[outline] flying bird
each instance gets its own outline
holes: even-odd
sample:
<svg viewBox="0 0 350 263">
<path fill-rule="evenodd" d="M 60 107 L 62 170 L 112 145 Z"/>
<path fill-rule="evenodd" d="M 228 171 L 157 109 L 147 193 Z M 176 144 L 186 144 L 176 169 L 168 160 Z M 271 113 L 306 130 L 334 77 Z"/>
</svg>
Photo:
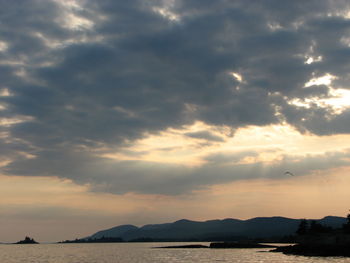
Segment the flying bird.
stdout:
<svg viewBox="0 0 350 263">
<path fill-rule="evenodd" d="M 287 171 L 283 174 L 288 175 L 294 176 L 294 174 L 288 171 Z"/>
</svg>

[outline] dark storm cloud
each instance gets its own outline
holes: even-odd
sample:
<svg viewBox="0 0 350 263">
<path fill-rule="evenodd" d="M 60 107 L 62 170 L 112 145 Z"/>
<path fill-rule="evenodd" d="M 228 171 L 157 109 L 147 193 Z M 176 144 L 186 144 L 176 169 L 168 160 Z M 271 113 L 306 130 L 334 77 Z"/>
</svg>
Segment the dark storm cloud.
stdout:
<svg viewBox="0 0 350 263">
<path fill-rule="evenodd" d="M 0 128 L 9 135 L 10 139 L 0 138 L 2 147 L 0 155 L 9 156 L 12 162 L 1 169 L 8 174 L 57 176 L 70 178 L 80 183 L 91 183 L 95 189 L 119 192 L 137 191 L 170 193 L 172 182 L 178 186 L 177 193 L 186 188 L 193 189 L 196 185 L 227 181 L 245 176 L 252 179 L 255 173 L 249 175 L 237 166 L 232 167 L 237 171 L 231 173 L 211 162 L 200 171 L 190 171 L 183 167 L 162 166 L 150 163 L 117 162 L 99 157 L 92 149 L 99 148 L 115 148 L 127 145 L 147 134 L 157 133 L 171 127 L 179 128 L 199 120 L 212 125 L 224 125 L 235 129 L 249 125 L 270 125 L 285 120 L 302 131 L 310 131 L 316 134 L 348 133 L 349 111 L 336 116 L 316 104 L 307 109 L 286 103 L 289 99 L 326 98 L 330 96 L 328 86 L 303 87 L 312 78 L 329 73 L 338 77 L 335 83 L 346 85 L 350 63 L 350 50 L 348 43 L 350 21 L 339 15 L 350 7 L 347 1 L 174 1 L 161 16 L 165 1 L 82 1 L 80 8 L 64 6 L 64 2 L 28 0 L 24 1 L 0 1 L 0 41 L 5 42 L 8 48 L 0 51 L 2 88 L 8 88 L 12 96 L 0 96 L 0 104 L 6 107 L 0 111 L 0 118 L 31 117 L 27 121 Z M 187 133 L 191 137 L 217 141 L 223 140 L 211 133 Z M 304 63 L 308 57 L 322 56 L 322 60 L 311 64 Z M 235 72 L 243 76 L 242 82 L 229 74 Z M 166 18 L 167 12 L 177 17 L 173 21 Z M 92 26 L 78 25 L 87 20 Z M 36 158 L 27 159 L 23 153 L 29 154 Z M 215 174 L 215 180 L 210 178 L 209 171 Z"/>
<path fill-rule="evenodd" d="M 288 119 L 294 121 L 296 127 L 303 131 L 309 131 L 315 134 L 321 135 L 334 134 L 334 126 L 337 130 L 337 133 L 346 134 L 350 132 L 349 122 L 350 114 L 350 109 L 346 110 L 339 115 L 333 117 L 327 110 L 321 109 L 316 109 L 311 111 L 307 111 L 306 115 L 303 110 L 296 110 L 290 107 L 288 112 L 287 110 L 285 113 Z M 306 116 L 310 121 L 306 122 L 298 118 Z"/>
</svg>

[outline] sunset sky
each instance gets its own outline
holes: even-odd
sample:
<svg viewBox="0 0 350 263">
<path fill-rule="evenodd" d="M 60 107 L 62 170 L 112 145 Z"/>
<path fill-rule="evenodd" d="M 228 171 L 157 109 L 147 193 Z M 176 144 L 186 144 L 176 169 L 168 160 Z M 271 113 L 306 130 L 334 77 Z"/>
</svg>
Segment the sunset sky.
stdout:
<svg viewBox="0 0 350 263">
<path fill-rule="evenodd" d="M 87 236 L 99 230 L 122 224 L 143 224 L 171 222 L 184 218 L 198 221 L 228 218 L 246 219 L 259 216 L 282 216 L 296 218 L 321 218 L 328 215 L 345 216 L 350 207 L 350 2 L 345 0 L 296 0 L 292 1 L 270 0 L 100 0 L 0 0 L 0 242 L 14 242 L 28 235 L 39 241 L 55 241 Z"/>
</svg>

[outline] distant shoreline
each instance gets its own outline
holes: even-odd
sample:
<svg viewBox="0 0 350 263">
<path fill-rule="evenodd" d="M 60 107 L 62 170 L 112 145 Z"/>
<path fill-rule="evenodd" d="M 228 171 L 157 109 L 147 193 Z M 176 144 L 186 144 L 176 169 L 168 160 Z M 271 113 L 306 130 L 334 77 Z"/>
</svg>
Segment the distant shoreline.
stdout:
<svg viewBox="0 0 350 263">
<path fill-rule="evenodd" d="M 325 245 L 319 245 L 317 246 L 313 245 L 309 245 L 295 244 L 297 245 L 279 247 L 275 249 L 270 251 L 271 252 L 282 252 L 283 254 L 290 255 L 310 256 L 321 257 L 350 257 L 350 250 L 349 246 Z"/>
</svg>

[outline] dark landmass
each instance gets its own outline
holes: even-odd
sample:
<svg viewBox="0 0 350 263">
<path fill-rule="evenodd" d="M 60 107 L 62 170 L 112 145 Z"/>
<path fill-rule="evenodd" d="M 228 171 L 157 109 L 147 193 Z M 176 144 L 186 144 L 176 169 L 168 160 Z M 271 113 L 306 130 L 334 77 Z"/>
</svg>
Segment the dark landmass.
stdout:
<svg viewBox="0 0 350 263">
<path fill-rule="evenodd" d="M 40 244 L 34 240 L 35 239 L 29 237 L 25 237 L 25 239 L 17 242 L 13 244 Z"/>
<path fill-rule="evenodd" d="M 135 239 L 130 240 L 127 242 L 135 242 L 135 243 L 139 242 L 143 243 L 148 242 L 156 242 L 154 239 L 150 238 L 137 238 Z"/>
<path fill-rule="evenodd" d="M 339 228 L 334 229 L 333 227 L 323 225 L 314 221 L 300 220 L 294 239 L 298 241 L 298 244 L 286 246 L 261 244 L 253 241 L 247 242 L 212 242 L 209 247 L 207 246 L 197 244 L 160 247 L 163 248 L 199 248 L 222 249 L 238 249 L 261 248 L 275 248 L 270 252 L 281 252 L 288 255 L 288 254 L 305 256 L 315 256 L 319 257 L 321 256 L 328 257 L 326 256 L 339 257 L 350 257 L 350 213 L 347 219 L 348 221 Z"/>
<path fill-rule="evenodd" d="M 350 213 L 347 217 L 347 222 L 343 224 L 341 228 L 333 229 L 333 228 L 324 226 L 314 221 L 310 222 L 310 223 L 306 220 L 301 220 L 298 228 L 296 232 L 297 236 L 296 235 L 297 244 L 290 246 L 279 247 L 271 251 L 274 252 L 281 252 L 285 254 L 301 255 L 306 256 L 335 256 L 350 257 Z"/>
<path fill-rule="evenodd" d="M 249 243 L 231 242 L 214 242 L 210 244 L 210 248 L 277 248 L 277 246 L 272 245 L 268 245 L 256 243 Z"/>
<path fill-rule="evenodd" d="M 114 242 L 201 242 L 205 241 L 212 242 L 209 247 L 196 244 L 167 246 L 161 248 L 202 248 L 219 249 L 228 248 L 232 249 L 259 248 L 274 248 L 273 252 L 281 252 L 286 254 L 290 254 L 308 256 L 350 256 L 350 214 L 347 218 L 330 216 L 317 220 L 295 219 L 280 217 L 260 217 L 247 220 L 228 219 L 199 222 L 187 220 L 180 220 L 173 223 L 146 225 L 140 228 L 130 225 L 124 225 L 97 232 L 90 237 L 68 241 L 62 243 L 91 243 Z M 298 243 L 295 245 L 282 247 L 271 245 L 260 244 L 262 243 Z"/>
<path fill-rule="evenodd" d="M 110 237 L 103 237 L 101 238 L 93 238 L 83 239 L 67 240 L 59 242 L 60 243 L 119 243 L 124 242 L 124 240 L 120 238 Z"/>
<path fill-rule="evenodd" d="M 281 252 L 285 254 L 297 255 L 308 256 L 318 256 L 316 257 L 325 256 L 323 257 L 331 256 L 335 256 L 350 257 L 350 246 L 342 245 L 326 245 L 300 244 L 296 244 L 298 245 L 293 245 L 289 246 L 279 247 L 271 251 L 272 252 Z"/>
<path fill-rule="evenodd" d="M 195 244 L 193 245 L 187 245 L 171 246 L 155 247 L 156 248 L 209 248 L 208 246 Z"/>
<path fill-rule="evenodd" d="M 125 238 L 127 233 L 132 233 L 139 230 L 139 228 L 135 226 L 131 225 L 121 225 L 109 229 L 100 231 L 86 238 L 92 238 L 92 239 L 96 238 L 109 237 L 119 237 L 124 239 L 125 240 L 129 240 Z M 143 238 L 145 238 L 142 236 L 136 238 Z M 135 238 L 137 237 L 133 238 L 133 239 L 137 239 Z"/>
<path fill-rule="evenodd" d="M 256 243 L 267 242 L 278 242 L 295 243 L 295 234 L 301 219 L 293 219 L 282 217 L 259 217 L 248 220 L 229 219 L 219 220 L 211 220 L 203 222 L 192 221 L 184 219 L 171 223 L 147 225 L 141 227 L 137 227 L 132 225 L 123 225 L 100 231 L 92 235 L 80 240 L 106 238 L 110 237 L 115 238 L 119 238 L 127 242 L 195 242 L 234 241 L 243 243 L 252 242 Z M 315 221 L 320 224 L 334 228 L 340 227 L 346 222 L 346 218 L 329 216 Z M 306 220 L 310 222 L 313 220 Z"/>
</svg>

